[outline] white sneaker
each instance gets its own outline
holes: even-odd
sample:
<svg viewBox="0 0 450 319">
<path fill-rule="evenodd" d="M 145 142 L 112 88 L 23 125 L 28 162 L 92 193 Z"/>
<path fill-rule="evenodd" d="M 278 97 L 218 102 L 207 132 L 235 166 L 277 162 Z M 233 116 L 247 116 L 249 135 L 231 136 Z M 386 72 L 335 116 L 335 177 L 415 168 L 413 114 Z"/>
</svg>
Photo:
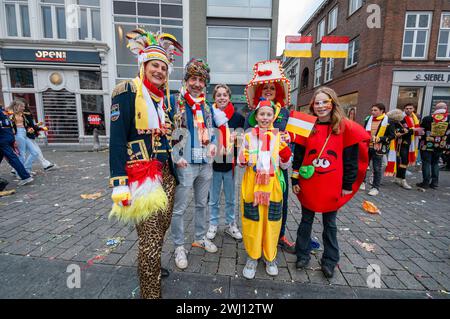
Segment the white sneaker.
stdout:
<svg viewBox="0 0 450 319">
<path fill-rule="evenodd" d="M 192 247 L 196 247 L 204 249 L 208 252 L 213 253 L 217 252 L 218 249 L 216 245 L 208 239 L 205 237 L 204 236 L 202 240 L 196 241 L 192 243 Z"/>
<path fill-rule="evenodd" d="M 237 240 L 242 240 L 242 235 L 237 226 L 236 223 L 232 223 L 228 225 L 230 226 L 224 231 L 224 232 L 233 238 Z"/>
<path fill-rule="evenodd" d="M 188 265 L 187 256 L 187 250 L 183 247 L 185 246 L 178 246 L 175 250 L 175 262 L 176 266 L 180 269 L 186 269 Z"/>
<path fill-rule="evenodd" d="M 243 274 L 244 278 L 248 279 L 252 279 L 255 277 L 258 261 L 250 258 L 248 256 L 246 264 L 243 270 Z"/>
<path fill-rule="evenodd" d="M 359 189 L 364 191 L 365 189 L 366 191 L 366 187 L 365 183 L 363 183 L 361 184 Z"/>
<path fill-rule="evenodd" d="M 372 188 L 368 193 L 368 195 L 373 196 L 375 196 L 379 194 L 379 190 L 375 188 Z"/>
<path fill-rule="evenodd" d="M 406 179 L 402 179 L 401 182 L 401 187 L 405 189 L 408 189 L 409 190 L 413 188 L 406 182 Z"/>
<path fill-rule="evenodd" d="M 23 186 L 30 183 L 34 181 L 35 180 L 31 177 L 28 178 L 20 181 L 18 183 L 19 186 Z"/>
<path fill-rule="evenodd" d="M 206 236 L 207 239 L 212 240 L 214 239 L 217 233 L 218 227 L 217 225 L 210 225 L 208 230 Z"/>
<path fill-rule="evenodd" d="M 265 261 L 266 263 L 266 273 L 271 276 L 277 276 L 278 274 L 278 270 L 277 265 L 275 260 L 271 262 Z"/>
</svg>

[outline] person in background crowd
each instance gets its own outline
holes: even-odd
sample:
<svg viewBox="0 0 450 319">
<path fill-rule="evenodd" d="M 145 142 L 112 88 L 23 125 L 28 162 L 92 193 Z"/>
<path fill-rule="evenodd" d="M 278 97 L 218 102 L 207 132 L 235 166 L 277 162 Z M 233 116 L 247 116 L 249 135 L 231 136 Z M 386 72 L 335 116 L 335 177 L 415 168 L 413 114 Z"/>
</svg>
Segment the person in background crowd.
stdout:
<svg viewBox="0 0 450 319">
<path fill-rule="evenodd" d="M 450 148 L 450 119 L 448 113 L 448 108 L 447 104 L 443 102 L 438 102 L 432 115 L 423 118 L 420 125 L 424 130 L 424 135 L 421 136 L 420 149 L 422 161 L 422 177 L 423 179 L 421 183 L 415 184 L 420 188 L 426 189 L 430 188 L 434 189 L 438 188 L 439 182 L 439 161 L 444 151 L 448 151 Z"/>
<path fill-rule="evenodd" d="M 12 123 L 6 115 L 3 110 L 0 110 L 0 164 L 5 157 L 9 163 L 17 172 L 21 180 L 19 183 L 20 186 L 25 185 L 30 183 L 34 180 L 27 171 L 20 160 L 17 155 L 17 146 L 14 137 L 14 131 Z"/>
<path fill-rule="evenodd" d="M 406 171 L 408 166 L 414 166 L 416 162 L 418 150 L 419 138 L 418 138 L 421 131 L 419 120 L 414 112 L 415 108 L 413 104 L 408 103 L 404 106 L 403 110 L 405 114 L 402 124 L 404 129 L 404 133 L 397 132 L 397 145 L 398 149 L 397 158 L 397 170 L 395 182 L 397 184 L 403 188 L 408 190 L 412 188 L 406 181 Z"/>
<path fill-rule="evenodd" d="M 371 106 L 371 116 L 368 116 L 365 120 L 364 126 L 366 130 L 371 136 L 369 147 L 369 164 L 372 160 L 373 174 L 373 180 L 372 187 L 368 193 L 370 196 L 374 196 L 378 195 L 381 183 L 382 175 L 383 175 L 382 170 L 383 157 L 387 152 L 390 140 L 395 137 L 392 124 L 390 125 L 388 117 L 385 113 L 385 105 L 382 103 L 377 103 Z M 365 191 L 365 182 L 362 182 L 360 189 Z"/>
</svg>

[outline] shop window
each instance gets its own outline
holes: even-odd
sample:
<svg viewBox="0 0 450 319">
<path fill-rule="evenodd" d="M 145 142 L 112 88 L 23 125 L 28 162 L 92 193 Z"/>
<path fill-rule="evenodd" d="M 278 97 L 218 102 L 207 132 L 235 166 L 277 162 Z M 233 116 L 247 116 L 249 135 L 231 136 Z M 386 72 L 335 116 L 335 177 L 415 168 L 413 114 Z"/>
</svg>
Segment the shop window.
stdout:
<svg viewBox="0 0 450 319">
<path fill-rule="evenodd" d="M 437 103 L 443 102 L 447 104 L 448 107 L 450 107 L 450 87 L 436 87 L 433 89 L 433 93 L 431 107 L 432 105 L 431 113 L 435 112 L 435 107 Z"/>
<path fill-rule="evenodd" d="M 33 93 L 12 93 L 12 96 L 13 100 L 17 98 L 19 98 L 23 99 L 28 103 L 28 107 L 32 114 L 35 121 L 38 122 L 38 117 L 36 103 L 35 94 Z"/>
<path fill-rule="evenodd" d="M 358 93 L 350 93 L 350 94 L 339 96 L 339 102 L 342 108 L 349 118 L 353 120 L 356 120 L 356 110 L 358 103 Z M 364 117 L 369 114 L 363 114 Z"/>
<path fill-rule="evenodd" d="M 99 135 L 106 135 L 103 97 L 102 95 L 91 95 L 81 94 L 81 100 L 83 119 L 84 131 L 84 135 L 93 135 L 94 129 L 98 130 Z"/>
<path fill-rule="evenodd" d="M 24 68 L 11 68 L 10 71 L 11 87 L 14 88 L 32 88 L 34 87 L 33 74 L 32 69 Z"/>
<path fill-rule="evenodd" d="M 423 87 L 400 87 L 399 90 L 397 102 L 397 108 L 402 109 L 406 104 L 410 104 L 414 105 L 417 114 L 421 114 L 424 95 L 424 91 L 425 91 Z"/>
<path fill-rule="evenodd" d="M 93 90 L 102 90 L 102 81 L 101 72 L 99 71 L 79 71 L 79 75 L 80 89 Z"/>
</svg>

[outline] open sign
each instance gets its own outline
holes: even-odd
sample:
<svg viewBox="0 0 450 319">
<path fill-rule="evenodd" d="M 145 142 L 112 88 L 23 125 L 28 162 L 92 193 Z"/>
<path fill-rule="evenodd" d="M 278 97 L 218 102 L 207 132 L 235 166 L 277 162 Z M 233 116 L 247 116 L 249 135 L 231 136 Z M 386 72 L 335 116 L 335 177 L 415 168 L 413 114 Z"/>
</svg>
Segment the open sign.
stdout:
<svg viewBox="0 0 450 319">
<path fill-rule="evenodd" d="M 91 125 L 97 125 L 97 126 L 101 124 L 101 118 L 99 114 L 92 114 L 88 116 L 88 123 Z"/>
<path fill-rule="evenodd" d="M 64 51 L 55 51 L 43 50 L 39 50 L 35 52 L 36 60 L 38 60 L 43 61 L 41 60 L 48 61 L 65 61 L 66 59 L 66 52 Z"/>
</svg>

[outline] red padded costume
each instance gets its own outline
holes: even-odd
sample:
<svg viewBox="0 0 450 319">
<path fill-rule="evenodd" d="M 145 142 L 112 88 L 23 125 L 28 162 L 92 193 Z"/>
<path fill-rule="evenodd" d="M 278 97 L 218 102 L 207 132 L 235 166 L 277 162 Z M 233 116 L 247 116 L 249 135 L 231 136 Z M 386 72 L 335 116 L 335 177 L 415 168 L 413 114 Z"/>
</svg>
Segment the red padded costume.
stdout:
<svg viewBox="0 0 450 319">
<path fill-rule="evenodd" d="M 366 170 L 368 166 L 368 144 L 370 137 L 363 127 L 353 121 L 343 120 L 343 127 L 339 135 L 331 134 L 330 138 L 320 158 L 328 160 L 329 166 L 325 168 L 321 167 L 316 167 L 313 176 L 309 179 L 299 178 L 299 185 L 301 190 L 297 196 L 302 205 L 315 212 L 329 212 L 336 211 L 352 198 L 359 188 L 365 176 Z M 331 130 L 331 125 L 316 125 L 314 129 L 316 131 L 307 138 L 301 138 L 298 143 L 306 148 L 302 164 L 303 166 L 312 165 L 313 160 L 317 158 Z M 343 197 L 342 194 L 343 174 L 344 169 L 342 156 L 345 148 L 355 144 L 359 144 L 358 157 L 358 170 L 356 179 L 352 186 L 352 193 Z"/>
</svg>

